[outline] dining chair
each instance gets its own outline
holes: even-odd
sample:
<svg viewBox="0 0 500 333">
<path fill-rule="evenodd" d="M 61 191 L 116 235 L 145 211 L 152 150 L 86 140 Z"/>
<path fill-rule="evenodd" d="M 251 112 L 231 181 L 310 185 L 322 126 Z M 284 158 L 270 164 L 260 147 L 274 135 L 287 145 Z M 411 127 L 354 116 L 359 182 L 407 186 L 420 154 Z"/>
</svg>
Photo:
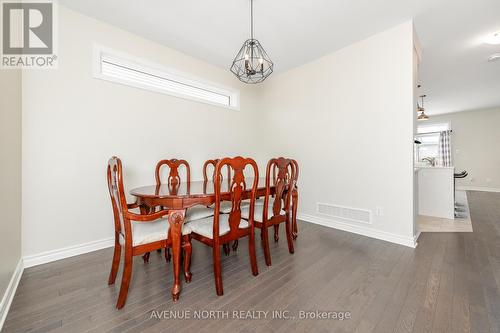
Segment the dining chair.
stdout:
<svg viewBox="0 0 500 333">
<path fill-rule="evenodd" d="M 179 172 L 179 167 L 184 166 L 186 170 L 186 182 L 187 190 L 189 193 L 190 185 L 190 167 L 188 162 L 184 160 L 172 159 L 168 160 L 166 159 L 158 162 L 155 169 L 155 177 L 157 186 L 162 184 L 162 171 L 165 167 L 169 167 L 169 173 L 167 179 L 167 181 L 163 184 L 167 184 L 171 190 L 171 191 L 176 192 L 177 187 L 181 184 L 181 180 Z M 213 216 L 213 210 L 209 208 L 202 206 L 195 206 L 187 209 L 185 219 L 185 223 L 195 220 Z"/>
<path fill-rule="evenodd" d="M 205 161 L 203 166 L 204 188 L 205 193 L 206 189 L 209 182 L 215 183 L 216 177 L 216 168 L 217 164 L 221 159 L 212 159 Z M 232 207 L 231 201 L 223 201 L 220 205 L 220 212 L 224 214 L 230 214 Z M 231 180 L 231 168 L 227 165 L 227 177 L 225 180 L 222 174 L 220 180 L 222 182 L 228 182 L 228 185 Z M 230 255 L 230 249 L 229 244 L 223 244 L 223 249 L 226 256 Z M 208 175 L 208 170 L 209 166 L 212 166 L 212 174 L 210 179 Z M 213 206 L 209 206 L 210 210 L 215 208 Z"/>
<path fill-rule="evenodd" d="M 216 169 L 217 163 L 221 160 L 219 159 L 212 159 L 205 161 L 205 162 L 203 166 L 203 173 L 204 181 L 206 181 L 210 180 L 215 181 L 216 173 Z M 231 169 L 228 165 L 227 168 L 227 176 L 226 181 L 231 179 Z M 208 170 L 209 166 L 212 166 L 213 170 L 210 179 L 209 178 Z M 221 181 L 224 181 L 224 178 L 221 174 Z"/>
<path fill-rule="evenodd" d="M 223 288 L 221 266 L 221 246 L 230 242 L 244 237 L 248 237 L 250 263 L 252 272 L 254 276 L 258 275 L 255 247 L 254 224 L 252 218 L 246 220 L 241 218 L 242 201 L 249 195 L 250 199 L 249 211 L 253 213 L 255 206 L 255 199 L 259 176 L 257 164 L 253 159 L 239 156 L 232 158 L 225 158 L 219 161 L 216 166 L 214 187 L 215 191 L 215 199 L 214 216 L 206 219 L 194 221 L 188 224 L 190 233 L 187 239 L 195 239 L 212 248 L 215 285 L 217 295 L 223 295 Z M 221 193 L 222 184 L 221 180 L 222 176 L 221 171 L 226 165 L 230 167 L 233 175 L 230 183 L 227 192 Z M 232 208 L 229 214 L 222 214 L 220 209 L 223 198 L 231 200 Z M 253 171 L 253 179 L 250 191 L 248 191 L 244 171 L 247 167 Z"/>
<path fill-rule="evenodd" d="M 109 192 L 111 200 L 114 219 L 115 233 L 115 241 L 112 265 L 108 280 L 108 285 L 114 285 L 120 262 L 122 247 L 124 250 L 124 264 L 120 290 L 116 306 L 119 310 L 124 307 L 127 297 L 132 273 L 133 257 L 147 253 L 154 250 L 171 247 L 172 243 L 168 236 L 169 232 L 169 226 L 168 219 L 164 217 L 169 211 L 162 210 L 148 214 L 137 214 L 129 210 L 139 207 L 137 204 L 127 204 L 123 182 L 122 165 L 121 160 L 117 157 L 113 156 L 108 162 L 107 173 L 107 179 Z M 191 258 L 191 244 L 183 229 L 183 240 L 182 247 L 184 251 L 184 264 L 186 281 L 190 282 L 191 274 L 188 270 Z"/>
<path fill-rule="evenodd" d="M 296 240 L 298 236 L 297 216 L 298 200 L 298 187 L 297 185 L 299 170 L 298 162 L 294 159 L 291 159 L 294 165 L 295 170 L 294 175 L 295 175 L 294 180 L 294 186 L 293 184 L 291 207 L 290 207 L 292 214 L 292 223 L 291 230 L 293 239 Z M 276 243 L 279 239 L 279 223 L 274 226 L 274 239 Z M 277 175 L 276 173 L 277 167 L 275 163 L 272 168 L 273 172 L 273 185 L 275 185 Z M 262 204 L 264 203 L 259 201 L 257 204 Z"/>
<path fill-rule="evenodd" d="M 297 215 L 298 203 L 298 197 L 299 199 L 298 190 L 298 185 L 297 185 L 299 173 L 299 167 L 298 163 L 295 159 L 291 159 L 295 167 L 295 172 L 294 183 L 292 193 L 292 236 L 294 240 L 297 239 L 298 235 Z"/>
<path fill-rule="evenodd" d="M 155 178 L 157 186 L 167 183 L 170 193 L 177 194 L 178 189 L 181 184 L 181 179 L 179 170 L 181 167 L 185 167 L 186 180 L 185 178 L 187 192 L 190 192 L 190 167 L 188 161 L 181 159 L 165 159 L 158 162 L 155 168 Z M 209 208 L 201 206 L 194 206 L 186 210 L 185 219 L 185 223 L 195 220 L 213 216 L 213 210 Z M 166 168 L 168 168 L 168 174 L 166 181 L 162 181 L 162 171 Z M 170 250 L 167 248 L 165 251 L 165 258 L 168 263 L 171 259 Z M 149 261 L 150 253 L 145 253 L 142 259 L 146 262 Z"/>
<path fill-rule="evenodd" d="M 186 177 L 186 181 L 189 187 L 190 179 L 190 168 L 189 164 L 186 160 L 170 159 L 165 159 L 159 161 L 156 166 L 155 171 L 155 177 L 157 185 L 164 184 L 168 184 L 169 187 L 176 187 L 181 184 L 181 180 L 179 172 L 179 168 L 183 166 L 185 167 Z M 166 165 L 169 169 L 168 177 L 166 182 L 162 181 L 162 170 Z"/>
<path fill-rule="evenodd" d="M 271 266 L 271 259 L 268 234 L 268 228 L 272 226 L 277 226 L 284 222 L 286 229 L 285 233 L 287 238 L 289 253 L 293 254 L 294 250 L 291 221 L 290 216 L 290 209 L 292 194 L 291 190 L 294 186 L 295 172 L 295 165 L 291 159 L 280 157 L 271 159 L 267 164 L 266 173 L 266 189 L 263 204 L 255 205 L 254 216 L 249 209 L 242 208 L 242 218 L 249 219 L 253 216 L 255 227 L 261 229 L 261 237 L 265 260 L 267 266 Z M 275 188 L 274 196 L 271 196 L 271 184 L 273 183 Z M 277 172 L 273 172 L 273 168 L 276 168 Z M 275 239 L 277 242 L 277 236 L 275 233 Z"/>
<path fill-rule="evenodd" d="M 215 182 L 216 177 L 215 173 L 217 164 L 220 160 L 221 159 L 215 159 L 211 160 L 208 160 L 204 163 L 203 167 L 203 171 L 204 183 L 207 183 L 209 180 Z M 232 208 L 231 203 L 230 201 L 223 201 L 222 203 L 221 201 L 220 211 L 221 213 L 228 214 L 230 213 Z M 221 177 L 219 181 L 229 183 L 231 180 L 231 169 L 228 164 L 227 167 L 227 177 L 225 180 L 221 173 Z M 209 179 L 207 170 L 209 166 L 213 166 L 213 170 L 211 178 Z"/>
</svg>

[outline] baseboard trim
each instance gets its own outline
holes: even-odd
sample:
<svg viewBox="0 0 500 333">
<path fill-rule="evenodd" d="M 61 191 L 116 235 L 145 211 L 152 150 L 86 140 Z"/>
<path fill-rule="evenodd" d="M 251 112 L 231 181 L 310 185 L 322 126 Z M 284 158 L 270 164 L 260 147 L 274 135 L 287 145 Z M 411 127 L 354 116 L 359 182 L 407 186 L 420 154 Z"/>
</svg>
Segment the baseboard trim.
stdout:
<svg viewBox="0 0 500 333">
<path fill-rule="evenodd" d="M 44 252 L 38 254 L 26 256 L 23 259 L 24 263 L 24 267 L 27 268 L 51 262 L 75 256 L 95 251 L 114 246 L 114 238 L 107 238 L 105 239 L 99 240 L 63 248 Z"/>
<path fill-rule="evenodd" d="M 297 217 L 300 220 L 324 226 L 349 232 L 369 237 L 402 245 L 413 248 L 417 247 L 416 237 L 405 237 L 391 233 L 376 230 L 362 226 L 358 226 L 343 222 L 338 220 L 332 219 L 328 219 L 308 214 L 299 213 Z"/>
<path fill-rule="evenodd" d="M 1 332 L 11 305 L 24 270 L 23 259 L 21 258 L 18 263 L 12 275 L 11 279 L 3 296 L 0 305 L 0 330 Z"/>
<path fill-rule="evenodd" d="M 414 238 L 415 247 L 419 246 L 418 245 L 418 239 L 421 234 L 421 231 L 418 231 Z"/>
<path fill-rule="evenodd" d="M 493 192 L 500 192 L 500 188 L 481 187 L 475 186 L 457 186 L 456 190 L 469 191 L 476 191 Z"/>
</svg>

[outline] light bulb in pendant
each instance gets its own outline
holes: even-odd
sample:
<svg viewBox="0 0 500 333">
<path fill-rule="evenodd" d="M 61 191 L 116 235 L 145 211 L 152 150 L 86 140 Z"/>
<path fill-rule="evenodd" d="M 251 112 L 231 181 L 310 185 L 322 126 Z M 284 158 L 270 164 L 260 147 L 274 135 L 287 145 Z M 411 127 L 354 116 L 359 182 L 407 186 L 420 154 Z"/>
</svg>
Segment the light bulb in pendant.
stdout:
<svg viewBox="0 0 500 333">
<path fill-rule="evenodd" d="M 246 52 L 244 56 L 245 62 L 245 70 L 247 74 L 250 72 L 250 67 L 249 56 Z"/>
</svg>

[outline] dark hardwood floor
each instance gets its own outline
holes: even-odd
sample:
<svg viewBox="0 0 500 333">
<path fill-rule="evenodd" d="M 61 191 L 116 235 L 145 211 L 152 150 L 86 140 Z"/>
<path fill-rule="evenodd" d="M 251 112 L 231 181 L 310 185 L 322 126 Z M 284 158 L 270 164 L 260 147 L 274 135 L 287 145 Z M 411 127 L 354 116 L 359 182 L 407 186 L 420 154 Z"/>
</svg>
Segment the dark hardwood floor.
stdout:
<svg viewBox="0 0 500 333">
<path fill-rule="evenodd" d="M 171 265 L 167 265 L 160 254 L 152 253 L 149 264 L 144 264 L 140 258 L 135 258 L 133 276 L 127 303 L 122 311 L 114 309 L 119 285 L 108 287 L 107 281 L 112 255 L 111 248 L 25 270 L 4 327 L 4 332 L 178 332 L 183 331 L 204 332 L 450 332 L 500 332 L 500 193 L 468 192 L 474 233 L 422 233 L 417 250 L 353 234 L 302 222 L 295 254 L 289 256 L 283 232 L 277 245 L 271 240 L 273 267 L 265 267 L 261 248 L 257 247 L 260 273 L 256 278 L 251 275 L 246 243 L 242 242 L 237 252 L 223 258 L 224 297 L 215 296 L 210 249 L 193 241 L 193 281 L 183 288 L 180 301 L 175 304 L 170 300 Z M 349 311 L 352 318 L 344 320 L 319 319 L 230 319 L 235 311 L 262 311 L 285 310 L 297 317 L 301 311 Z M 189 319 L 158 319 L 158 314 L 194 316 L 195 310 L 229 311 L 229 318 L 199 320 Z"/>
</svg>

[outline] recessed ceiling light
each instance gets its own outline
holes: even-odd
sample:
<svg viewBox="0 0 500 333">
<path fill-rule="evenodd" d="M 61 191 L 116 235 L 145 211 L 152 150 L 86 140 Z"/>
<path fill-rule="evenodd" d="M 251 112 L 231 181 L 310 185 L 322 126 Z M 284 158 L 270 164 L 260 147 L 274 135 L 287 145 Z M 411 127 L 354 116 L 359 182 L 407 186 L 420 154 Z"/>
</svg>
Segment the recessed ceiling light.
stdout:
<svg viewBox="0 0 500 333">
<path fill-rule="evenodd" d="M 499 61 L 500 59 L 500 53 L 495 53 L 497 54 L 494 54 L 488 57 L 488 62 L 490 62 Z"/>
<path fill-rule="evenodd" d="M 499 45 L 500 43 L 500 31 L 496 32 L 487 36 L 483 39 L 484 43 L 486 43 L 492 45 Z"/>
</svg>

